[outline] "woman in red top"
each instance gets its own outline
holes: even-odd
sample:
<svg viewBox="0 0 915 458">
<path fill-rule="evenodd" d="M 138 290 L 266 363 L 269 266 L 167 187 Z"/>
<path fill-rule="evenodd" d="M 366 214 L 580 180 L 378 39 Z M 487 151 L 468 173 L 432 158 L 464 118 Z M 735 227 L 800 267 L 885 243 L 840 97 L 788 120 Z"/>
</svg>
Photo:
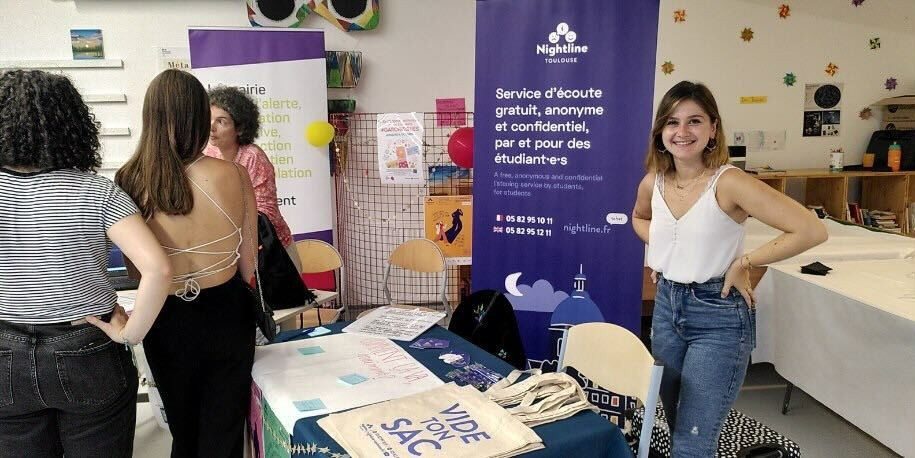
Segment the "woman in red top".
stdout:
<svg viewBox="0 0 915 458">
<path fill-rule="evenodd" d="M 266 215 L 274 227 L 279 238 L 297 269 L 301 272 L 300 261 L 296 252 L 291 232 L 278 207 L 277 192 L 274 167 L 262 149 L 253 143 L 257 135 L 259 127 L 259 112 L 257 104 L 249 95 L 234 87 L 219 86 L 210 90 L 209 95 L 211 107 L 211 125 L 209 143 L 204 153 L 208 156 L 234 162 L 244 166 L 247 170 L 254 188 L 257 211 Z"/>
</svg>

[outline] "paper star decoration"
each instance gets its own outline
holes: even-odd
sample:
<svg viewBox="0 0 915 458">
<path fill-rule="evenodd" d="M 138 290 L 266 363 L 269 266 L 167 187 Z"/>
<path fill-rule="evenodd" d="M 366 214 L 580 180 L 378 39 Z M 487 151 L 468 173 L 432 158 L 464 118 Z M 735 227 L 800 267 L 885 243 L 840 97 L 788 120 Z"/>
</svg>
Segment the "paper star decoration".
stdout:
<svg viewBox="0 0 915 458">
<path fill-rule="evenodd" d="M 675 69 L 675 68 L 674 64 L 670 61 L 666 61 L 661 65 L 661 69 L 664 74 L 671 74 Z"/>
<path fill-rule="evenodd" d="M 783 19 L 787 19 L 790 14 L 790 6 L 786 4 L 781 4 L 778 11 L 779 17 Z"/>
<path fill-rule="evenodd" d="M 783 79 L 784 84 L 787 86 L 794 86 L 794 85 L 796 81 L 796 76 L 792 73 L 786 73 Z"/>
<path fill-rule="evenodd" d="M 743 41 L 748 42 L 752 40 L 754 36 L 754 34 L 751 28 L 744 28 L 741 33 L 741 37 Z"/>
<path fill-rule="evenodd" d="M 886 80 L 885 84 L 885 88 L 888 90 L 895 90 L 897 86 L 897 79 L 893 77 L 891 77 Z"/>
<path fill-rule="evenodd" d="M 679 10 L 675 10 L 674 13 L 674 22 L 676 23 L 685 22 L 686 18 L 686 11 L 685 9 L 681 9 Z"/>
<path fill-rule="evenodd" d="M 839 68 L 838 66 L 831 62 L 830 62 L 827 66 L 824 72 L 831 76 L 834 76 L 837 72 Z"/>
<path fill-rule="evenodd" d="M 881 46 L 880 40 L 879 36 L 874 38 L 870 39 L 869 44 L 870 42 L 870 49 L 873 50 L 879 49 Z"/>
<path fill-rule="evenodd" d="M 872 111 L 870 107 L 862 109 L 859 113 L 859 117 L 863 120 L 871 119 L 872 115 Z"/>
<path fill-rule="evenodd" d="M 859 6 L 865 1 L 863 0 L 852 0 L 852 4 L 857 7 L 858 6 Z"/>
<path fill-rule="evenodd" d="M 318 448 L 317 450 L 319 453 L 328 454 L 330 450 L 329 447 L 320 447 L 322 448 Z"/>
</svg>

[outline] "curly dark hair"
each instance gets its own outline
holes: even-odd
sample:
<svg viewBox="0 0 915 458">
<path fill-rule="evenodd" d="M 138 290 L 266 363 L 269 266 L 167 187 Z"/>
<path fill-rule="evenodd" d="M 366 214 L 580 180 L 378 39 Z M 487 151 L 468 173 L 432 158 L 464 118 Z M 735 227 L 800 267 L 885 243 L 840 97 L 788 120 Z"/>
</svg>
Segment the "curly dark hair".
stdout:
<svg viewBox="0 0 915 458">
<path fill-rule="evenodd" d="M 36 70 L 11 70 L 0 75 L 0 166 L 35 168 L 43 170 L 74 169 L 85 171 L 94 171 L 100 167 L 102 160 L 99 150 L 98 128 L 94 117 L 78 92 L 67 77 Z"/>
<path fill-rule="evenodd" d="M 240 146 L 251 144 L 257 137 L 259 126 L 259 110 L 257 104 L 252 97 L 236 87 L 218 86 L 209 90 L 210 104 L 224 110 L 232 117 L 238 136 L 238 142 Z"/>
</svg>

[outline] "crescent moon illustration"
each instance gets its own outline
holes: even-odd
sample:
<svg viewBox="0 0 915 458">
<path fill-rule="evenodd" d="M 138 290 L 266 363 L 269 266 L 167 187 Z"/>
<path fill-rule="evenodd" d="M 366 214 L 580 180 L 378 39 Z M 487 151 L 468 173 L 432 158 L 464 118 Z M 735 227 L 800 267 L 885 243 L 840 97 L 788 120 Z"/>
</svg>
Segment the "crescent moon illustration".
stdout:
<svg viewBox="0 0 915 458">
<path fill-rule="evenodd" d="M 508 293 L 514 296 L 523 296 L 523 294 L 518 290 L 517 285 L 518 280 L 522 274 L 522 272 L 518 272 L 507 275 L 505 279 L 505 288 Z"/>
</svg>

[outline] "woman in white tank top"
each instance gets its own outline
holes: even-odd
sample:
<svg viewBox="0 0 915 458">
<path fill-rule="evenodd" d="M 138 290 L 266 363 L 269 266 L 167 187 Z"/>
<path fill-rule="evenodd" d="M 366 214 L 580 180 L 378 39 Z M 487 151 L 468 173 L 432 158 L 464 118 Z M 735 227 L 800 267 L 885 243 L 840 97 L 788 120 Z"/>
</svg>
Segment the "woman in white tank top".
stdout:
<svg viewBox="0 0 915 458">
<path fill-rule="evenodd" d="M 714 97 L 705 85 L 682 81 L 665 93 L 656 112 L 646 163 L 647 174 L 640 183 L 632 216 L 634 232 L 647 244 L 647 261 L 658 277 L 652 325 L 652 354 L 665 365 L 660 393 L 673 439 L 672 457 L 713 457 L 721 427 L 742 383 L 751 351 L 755 344 L 755 321 L 754 300 L 748 269 L 792 257 L 826 240 L 826 230 L 813 213 L 760 181 L 727 164 L 728 157 L 721 119 Z M 743 254 L 744 221 L 750 215 L 785 233 L 750 253 Z"/>
</svg>

